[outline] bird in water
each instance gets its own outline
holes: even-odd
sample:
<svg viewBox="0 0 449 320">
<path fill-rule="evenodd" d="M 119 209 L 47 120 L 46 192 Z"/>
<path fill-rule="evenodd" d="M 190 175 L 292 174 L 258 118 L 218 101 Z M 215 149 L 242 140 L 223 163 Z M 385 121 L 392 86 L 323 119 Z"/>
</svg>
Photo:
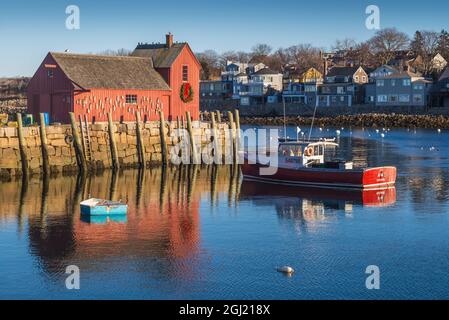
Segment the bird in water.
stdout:
<svg viewBox="0 0 449 320">
<path fill-rule="evenodd" d="M 278 268 L 276 270 L 281 273 L 287 274 L 288 275 L 292 275 L 295 271 L 292 267 L 286 266 Z"/>
</svg>

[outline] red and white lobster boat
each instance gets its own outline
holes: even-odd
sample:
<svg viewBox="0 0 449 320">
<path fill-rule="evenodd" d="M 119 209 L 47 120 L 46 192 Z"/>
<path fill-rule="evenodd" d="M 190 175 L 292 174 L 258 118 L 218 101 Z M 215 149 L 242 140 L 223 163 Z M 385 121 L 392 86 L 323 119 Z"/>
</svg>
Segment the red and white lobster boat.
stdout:
<svg viewBox="0 0 449 320">
<path fill-rule="evenodd" d="M 280 142 L 278 153 L 278 167 L 275 173 L 271 175 L 262 175 L 260 169 L 268 167 L 257 162 L 252 164 L 249 156 L 245 153 L 245 160 L 242 166 L 243 179 L 260 181 L 270 183 L 292 185 L 333 188 L 370 189 L 378 189 L 393 186 L 396 180 L 396 167 L 354 168 L 352 162 L 336 161 L 325 161 L 325 151 L 339 146 L 335 142 L 328 140 L 323 141 L 307 142 L 290 141 Z"/>
</svg>

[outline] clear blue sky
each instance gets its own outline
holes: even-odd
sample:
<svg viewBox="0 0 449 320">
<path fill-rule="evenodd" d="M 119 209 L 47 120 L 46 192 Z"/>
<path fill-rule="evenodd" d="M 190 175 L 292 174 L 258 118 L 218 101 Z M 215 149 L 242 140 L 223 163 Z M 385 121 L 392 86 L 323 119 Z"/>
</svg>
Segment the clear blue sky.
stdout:
<svg viewBox="0 0 449 320">
<path fill-rule="evenodd" d="M 299 43 L 310 43 L 316 46 L 329 48 L 335 40 L 349 37 L 361 41 L 373 36 L 373 32 L 365 28 L 365 8 L 371 4 L 379 5 L 381 12 L 381 27 L 395 27 L 411 35 L 418 29 L 441 31 L 442 28 L 449 29 L 448 15 L 449 9 L 449 0 L 431 0 L 426 1 L 380 0 L 367 1 L 363 0 L 321 1 L 286 0 L 267 1 L 259 0 L 227 0 L 223 1 L 211 0 L 157 0 L 130 0 L 126 1 L 108 0 L 34 0 L 2 0 L 0 7 L 0 76 L 31 76 L 38 66 L 47 52 L 68 50 L 72 52 L 87 53 L 122 48 L 133 49 L 138 42 L 164 41 L 164 34 L 169 31 L 173 33 L 176 40 L 189 42 L 194 51 L 198 52 L 208 49 L 213 49 L 222 52 L 228 50 L 249 50 L 255 43 L 267 43 L 275 48 L 288 46 Z M 65 28 L 66 7 L 73 4 L 79 6 L 81 13 L 81 29 L 70 31 Z"/>
</svg>

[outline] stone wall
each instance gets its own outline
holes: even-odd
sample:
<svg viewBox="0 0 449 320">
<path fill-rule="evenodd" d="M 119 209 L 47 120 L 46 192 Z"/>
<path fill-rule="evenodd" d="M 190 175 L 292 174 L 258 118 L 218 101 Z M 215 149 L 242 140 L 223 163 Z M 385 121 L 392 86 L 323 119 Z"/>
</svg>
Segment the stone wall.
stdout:
<svg viewBox="0 0 449 320">
<path fill-rule="evenodd" d="M 46 126 L 46 132 L 48 143 L 49 163 L 52 172 L 69 172 L 78 170 L 71 126 L 67 125 Z M 11 176 L 20 175 L 22 171 L 17 128 L 0 128 L 0 176 Z M 122 167 L 135 167 L 139 165 L 136 123 L 114 124 L 114 135 L 118 151 L 118 157 Z M 91 140 L 92 160 L 89 165 L 92 170 L 112 168 L 112 158 L 110 148 L 110 142 L 107 123 L 97 123 L 89 125 L 89 131 Z M 146 166 L 162 164 L 162 152 L 160 132 L 160 122 L 149 122 L 142 125 L 142 137 L 146 161 Z M 33 174 L 42 172 L 42 153 L 39 127 L 23 127 L 29 171 Z M 204 122 L 192 122 L 193 134 L 198 144 L 207 144 L 206 129 L 210 129 L 210 123 Z M 177 128 L 176 122 L 166 124 L 165 130 L 168 152 L 177 140 L 172 134 Z M 229 126 L 223 123 L 219 125 L 219 132 L 222 139 L 224 139 L 224 129 Z"/>
<path fill-rule="evenodd" d="M 358 115 L 358 114 L 379 113 L 390 114 L 394 113 L 399 114 L 425 114 L 429 113 L 427 108 L 423 107 L 409 106 L 401 106 L 393 107 L 389 106 L 379 107 L 365 104 L 363 105 L 354 105 L 350 107 L 335 106 L 327 107 L 318 107 L 316 110 L 316 116 Z M 230 104 L 215 105 L 209 108 L 202 108 L 203 113 L 204 112 L 217 110 L 223 112 L 232 111 L 238 108 L 242 117 L 265 117 L 282 116 L 283 114 L 284 107 L 282 103 L 267 104 L 262 105 L 238 106 Z M 287 116 L 299 116 L 308 117 L 313 116 L 315 109 L 314 107 L 295 103 L 286 103 L 285 110 Z"/>
</svg>

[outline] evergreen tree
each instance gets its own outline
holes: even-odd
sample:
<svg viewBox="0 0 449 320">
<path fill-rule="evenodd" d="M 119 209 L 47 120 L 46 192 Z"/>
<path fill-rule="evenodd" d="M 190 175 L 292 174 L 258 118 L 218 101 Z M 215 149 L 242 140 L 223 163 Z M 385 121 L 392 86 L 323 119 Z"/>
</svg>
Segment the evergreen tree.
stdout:
<svg viewBox="0 0 449 320">
<path fill-rule="evenodd" d="M 438 51 L 448 62 L 449 60 L 449 32 L 445 31 L 447 30 L 442 30 L 440 34 L 439 40 L 438 43 Z"/>
<path fill-rule="evenodd" d="M 417 55 L 422 55 L 422 54 L 424 50 L 424 40 L 422 35 L 420 31 L 416 31 L 414 38 L 411 43 L 410 45 L 410 49 Z"/>
</svg>

